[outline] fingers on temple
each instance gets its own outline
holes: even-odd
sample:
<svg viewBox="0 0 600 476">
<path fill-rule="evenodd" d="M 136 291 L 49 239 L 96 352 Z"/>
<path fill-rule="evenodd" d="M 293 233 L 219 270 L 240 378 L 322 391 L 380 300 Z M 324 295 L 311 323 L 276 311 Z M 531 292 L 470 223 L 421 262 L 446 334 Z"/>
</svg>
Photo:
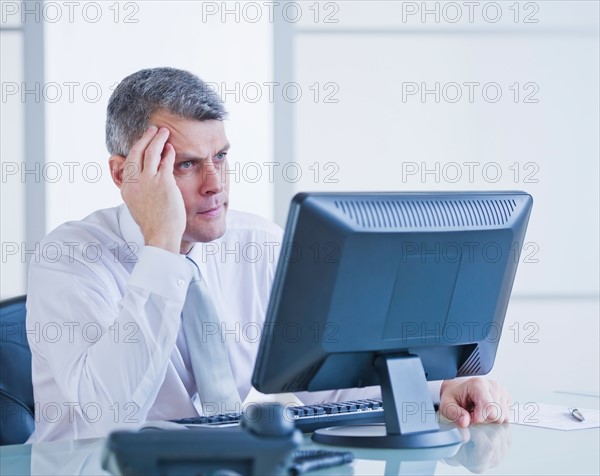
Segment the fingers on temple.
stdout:
<svg viewBox="0 0 600 476">
<path fill-rule="evenodd" d="M 166 142 L 169 136 L 169 130 L 163 127 L 158 130 L 146 148 L 144 152 L 143 167 L 142 172 L 154 175 L 157 173 L 163 154 Z"/>
<path fill-rule="evenodd" d="M 133 145 L 125 161 L 125 164 L 132 164 L 136 166 L 138 171 L 142 171 L 144 152 L 152 140 L 155 136 L 158 130 L 157 126 L 150 126 L 144 133 L 140 139 Z"/>
<path fill-rule="evenodd" d="M 159 172 L 169 173 L 173 173 L 175 158 L 175 151 L 174 147 L 170 144 L 166 143 L 163 150 L 159 167 L 158 168 Z"/>
</svg>

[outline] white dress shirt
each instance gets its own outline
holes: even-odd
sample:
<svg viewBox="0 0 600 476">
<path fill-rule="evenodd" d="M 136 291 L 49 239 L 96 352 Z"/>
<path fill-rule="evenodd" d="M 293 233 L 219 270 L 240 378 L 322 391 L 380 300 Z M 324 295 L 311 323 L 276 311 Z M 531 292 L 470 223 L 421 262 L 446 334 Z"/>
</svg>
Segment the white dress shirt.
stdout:
<svg viewBox="0 0 600 476">
<path fill-rule="evenodd" d="M 181 312 L 193 271 L 184 257 L 156 247 L 145 246 L 141 232 L 125 204 L 118 207 L 98 211 L 79 221 L 64 223 L 44 239 L 30 265 L 26 329 L 32 353 L 32 371 L 36 419 L 35 431 L 29 442 L 104 436 L 116 429 L 137 427 L 147 420 L 164 420 L 199 415 L 201 410 L 184 333 L 181 329 Z M 279 227 L 255 215 L 228 210 L 226 235 L 210 243 L 196 243 L 189 255 L 197 264 L 210 290 L 222 321 L 220 330 L 225 338 L 234 378 L 242 400 L 251 392 L 250 382 L 277 262 L 282 234 Z M 298 394 L 305 403 L 377 396 L 379 388 Z M 431 388 L 435 400 L 439 399 L 439 384 Z"/>
</svg>

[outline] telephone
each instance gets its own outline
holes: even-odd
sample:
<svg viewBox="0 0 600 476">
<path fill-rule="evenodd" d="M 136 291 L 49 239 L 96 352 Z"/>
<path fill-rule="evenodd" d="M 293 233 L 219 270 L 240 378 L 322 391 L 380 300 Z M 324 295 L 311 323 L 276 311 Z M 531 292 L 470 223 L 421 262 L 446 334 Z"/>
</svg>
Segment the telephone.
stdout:
<svg viewBox="0 0 600 476">
<path fill-rule="evenodd" d="M 141 431 L 117 431 L 110 434 L 104 449 L 103 460 L 103 468 L 115 475 L 187 475 L 191 476 L 210 475 L 286 475 L 292 453 L 303 441 L 302 433 L 295 428 L 292 417 L 288 409 L 277 403 L 261 403 L 251 405 L 244 411 L 239 426 L 225 427 L 201 427 L 174 429 L 147 428 Z"/>
</svg>

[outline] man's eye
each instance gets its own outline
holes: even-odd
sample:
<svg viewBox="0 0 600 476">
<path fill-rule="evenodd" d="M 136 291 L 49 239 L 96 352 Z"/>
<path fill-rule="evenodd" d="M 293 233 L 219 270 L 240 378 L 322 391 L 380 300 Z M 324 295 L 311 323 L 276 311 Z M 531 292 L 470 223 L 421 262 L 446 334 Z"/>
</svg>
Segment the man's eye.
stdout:
<svg viewBox="0 0 600 476">
<path fill-rule="evenodd" d="M 192 161 L 184 161 L 179 164 L 179 167 L 182 169 L 187 169 L 191 168 L 193 164 Z"/>
<path fill-rule="evenodd" d="M 219 161 L 223 161 L 225 160 L 227 156 L 227 152 L 222 152 L 216 155 L 215 159 Z"/>
</svg>

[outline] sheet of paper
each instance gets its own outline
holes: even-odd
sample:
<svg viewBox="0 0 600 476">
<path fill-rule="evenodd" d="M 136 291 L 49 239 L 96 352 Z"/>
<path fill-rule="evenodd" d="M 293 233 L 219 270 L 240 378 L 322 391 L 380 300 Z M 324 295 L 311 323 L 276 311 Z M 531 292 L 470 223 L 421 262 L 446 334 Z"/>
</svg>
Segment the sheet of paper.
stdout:
<svg viewBox="0 0 600 476">
<path fill-rule="evenodd" d="M 577 421 L 570 413 L 568 406 L 546 404 L 533 402 L 529 402 L 524 404 L 515 404 L 510 407 L 510 422 L 523 425 L 563 430 L 576 430 L 600 427 L 600 412 L 596 410 L 582 408 L 578 408 L 585 418 L 584 422 Z"/>
</svg>

